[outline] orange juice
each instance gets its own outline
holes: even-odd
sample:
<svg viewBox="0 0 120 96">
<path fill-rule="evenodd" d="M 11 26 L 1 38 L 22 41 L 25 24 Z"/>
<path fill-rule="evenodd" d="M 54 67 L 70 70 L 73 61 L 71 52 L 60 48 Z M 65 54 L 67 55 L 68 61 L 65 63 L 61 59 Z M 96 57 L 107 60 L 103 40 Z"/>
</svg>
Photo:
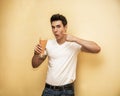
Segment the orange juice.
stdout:
<svg viewBox="0 0 120 96">
<path fill-rule="evenodd" d="M 45 55 L 44 54 L 45 48 L 46 48 L 47 40 L 40 40 L 39 43 L 41 44 L 42 50 L 41 56 Z"/>
</svg>

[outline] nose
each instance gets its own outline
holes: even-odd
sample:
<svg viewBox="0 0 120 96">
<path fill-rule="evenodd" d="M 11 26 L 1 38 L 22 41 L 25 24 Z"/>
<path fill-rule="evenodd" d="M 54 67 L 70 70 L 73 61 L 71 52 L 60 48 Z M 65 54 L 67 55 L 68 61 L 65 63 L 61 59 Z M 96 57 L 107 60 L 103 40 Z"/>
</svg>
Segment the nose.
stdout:
<svg viewBox="0 0 120 96">
<path fill-rule="evenodd" d="M 54 32 L 57 32 L 58 31 L 56 27 L 54 30 Z"/>
</svg>

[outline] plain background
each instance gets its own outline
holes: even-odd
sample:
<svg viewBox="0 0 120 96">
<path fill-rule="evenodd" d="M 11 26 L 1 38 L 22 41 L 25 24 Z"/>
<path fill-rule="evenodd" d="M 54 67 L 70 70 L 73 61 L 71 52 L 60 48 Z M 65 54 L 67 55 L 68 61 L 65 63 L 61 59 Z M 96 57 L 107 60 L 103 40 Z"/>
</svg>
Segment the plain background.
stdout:
<svg viewBox="0 0 120 96">
<path fill-rule="evenodd" d="M 66 16 L 68 20 L 68 34 L 71 34 L 87 40 L 91 40 L 94 41 L 100 45 L 102 50 L 99 54 L 95 54 L 85 53 L 84 52 L 80 53 L 78 57 L 77 76 L 75 83 L 75 90 L 76 96 L 120 96 L 120 40 L 119 35 L 120 37 L 120 0 L 0 0 L 0 96 L 41 96 L 42 90 L 43 90 L 46 76 L 47 64 L 47 60 L 40 66 L 36 69 L 33 69 L 31 65 L 31 59 L 33 55 L 35 45 L 39 42 L 39 38 L 41 37 L 45 39 L 50 39 L 55 37 L 52 34 L 51 28 L 49 20 L 52 14 L 58 13 L 62 14 Z"/>
</svg>

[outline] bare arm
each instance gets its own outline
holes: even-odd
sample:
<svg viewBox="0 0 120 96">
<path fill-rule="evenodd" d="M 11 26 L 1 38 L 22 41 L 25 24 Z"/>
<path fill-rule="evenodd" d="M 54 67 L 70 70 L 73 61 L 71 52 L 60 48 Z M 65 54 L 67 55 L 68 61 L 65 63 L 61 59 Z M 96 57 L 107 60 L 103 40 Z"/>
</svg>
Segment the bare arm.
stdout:
<svg viewBox="0 0 120 96">
<path fill-rule="evenodd" d="M 101 49 L 95 42 L 91 41 L 84 40 L 74 36 L 70 35 L 66 35 L 66 40 L 71 42 L 75 42 L 81 45 L 82 45 L 82 51 L 93 53 L 97 53 L 100 52 Z"/>
<path fill-rule="evenodd" d="M 42 51 L 41 45 L 39 44 L 35 47 L 34 52 L 34 54 L 32 58 L 32 66 L 33 68 L 37 68 L 41 63 L 42 65 L 42 62 L 46 59 L 47 55 L 44 55 L 42 58 L 40 55 Z"/>
</svg>

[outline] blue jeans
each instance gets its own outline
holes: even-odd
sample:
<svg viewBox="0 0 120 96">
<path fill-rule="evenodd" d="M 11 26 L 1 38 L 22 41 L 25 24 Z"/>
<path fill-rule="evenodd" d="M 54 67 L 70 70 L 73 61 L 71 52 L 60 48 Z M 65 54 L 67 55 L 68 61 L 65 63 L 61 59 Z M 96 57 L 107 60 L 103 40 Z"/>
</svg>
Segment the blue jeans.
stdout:
<svg viewBox="0 0 120 96">
<path fill-rule="evenodd" d="M 70 89 L 56 90 L 49 88 L 45 87 L 44 92 L 43 90 L 42 96 L 74 96 L 74 89 L 73 85 Z"/>
</svg>

